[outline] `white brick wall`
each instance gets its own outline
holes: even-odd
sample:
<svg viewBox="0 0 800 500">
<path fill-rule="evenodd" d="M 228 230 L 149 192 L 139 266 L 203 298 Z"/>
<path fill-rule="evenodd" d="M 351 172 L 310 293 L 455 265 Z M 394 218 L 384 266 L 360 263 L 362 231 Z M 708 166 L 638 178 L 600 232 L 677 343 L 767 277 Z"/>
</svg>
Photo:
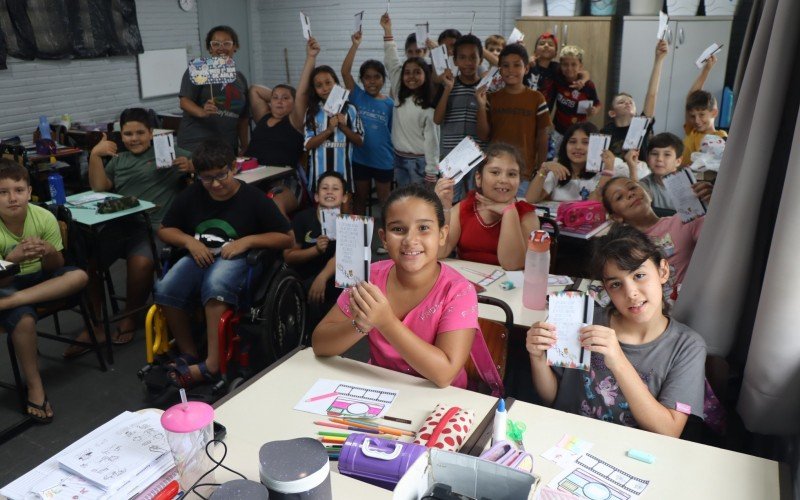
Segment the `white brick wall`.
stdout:
<svg viewBox="0 0 800 500">
<path fill-rule="evenodd" d="M 52 119 L 66 113 L 71 114 L 74 122 L 109 121 L 117 117 L 122 109 L 138 105 L 151 108 L 161 112 L 178 111 L 178 98 L 174 96 L 141 100 L 138 85 L 138 72 L 135 55 L 99 59 L 50 61 L 22 61 L 8 58 L 8 69 L 0 72 L 0 138 L 18 135 L 28 138 L 38 123 L 38 116 L 44 114 Z M 136 0 L 138 22 L 145 50 L 149 50 L 186 47 L 189 57 L 198 57 L 202 52 L 199 44 L 197 11 L 183 12 L 175 0 Z"/>
<path fill-rule="evenodd" d="M 338 72 L 345 55 L 350 46 L 350 34 L 353 28 L 353 14 L 365 10 L 363 29 L 364 38 L 354 64 L 355 73 L 363 60 L 373 58 L 383 61 L 383 32 L 378 20 L 386 9 L 386 0 L 357 0 L 342 2 L 299 0 L 291 2 L 278 0 L 253 0 L 253 18 L 260 20 L 260 29 L 254 29 L 253 48 L 253 74 L 251 82 L 273 85 L 286 82 L 284 48 L 288 49 L 291 84 L 296 85 L 305 57 L 305 46 L 300 27 L 299 14 L 301 10 L 310 17 L 312 33 L 322 45 L 322 52 L 317 60 L 318 64 L 329 64 Z M 481 0 L 393 0 L 390 7 L 394 34 L 401 48 L 406 36 L 414 30 L 414 23 L 429 22 L 433 39 L 446 28 L 457 28 L 463 33 L 469 32 L 472 11 L 476 11 L 474 33 L 483 40 L 486 36 L 497 33 L 507 37 L 513 28 L 515 20 L 520 14 L 521 0 Z"/>
</svg>

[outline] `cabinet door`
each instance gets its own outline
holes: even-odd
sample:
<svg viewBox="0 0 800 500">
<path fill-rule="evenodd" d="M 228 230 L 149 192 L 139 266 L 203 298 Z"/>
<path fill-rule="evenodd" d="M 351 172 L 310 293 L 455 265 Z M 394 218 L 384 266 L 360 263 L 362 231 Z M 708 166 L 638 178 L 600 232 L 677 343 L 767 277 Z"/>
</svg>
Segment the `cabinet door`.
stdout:
<svg viewBox="0 0 800 500">
<path fill-rule="evenodd" d="M 604 18 L 546 17 L 544 18 L 522 18 L 517 20 L 517 28 L 525 34 L 524 45 L 532 56 L 537 38 L 544 32 L 551 32 L 558 38 L 559 49 L 566 45 L 578 45 L 585 51 L 584 66 L 590 73 L 591 78 L 597 87 L 598 95 L 603 105 L 602 111 L 590 119 L 600 128 L 605 122 L 607 100 L 609 67 L 610 61 L 612 25 L 611 18 Z"/>
<path fill-rule="evenodd" d="M 658 27 L 658 21 L 656 17 L 645 20 L 624 20 L 620 69 L 619 92 L 624 92 L 633 96 L 639 113 L 643 110 L 644 102 L 655 56 L 655 50 L 657 43 L 656 35 Z M 659 90 L 657 96 L 655 113 L 656 121 L 654 129 L 657 133 L 665 130 L 670 90 L 670 77 L 672 65 L 672 59 L 675 52 L 671 46 L 669 53 L 663 62 Z M 674 31 L 676 23 L 672 22 L 670 28 Z"/>
<path fill-rule="evenodd" d="M 717 55 L 718 61 L 706 80 L 704 89 L 712 93 L 719 103 L 721 100 L 727 63 L 727 58 L 732 21 L 728 18 L 716 19 L 706 17 L 695 20 L 679 20 L 673 30 L 671 49 L 674 53 L 669 91 L 668 113 L 666 119 L 666 130 L 682 137 L 685 118 L 685 100 L 688 92 L 700 71 L 695 65 L 695 61 L 708 46 L 715 42 L 726 46 Z"/>
</svg>

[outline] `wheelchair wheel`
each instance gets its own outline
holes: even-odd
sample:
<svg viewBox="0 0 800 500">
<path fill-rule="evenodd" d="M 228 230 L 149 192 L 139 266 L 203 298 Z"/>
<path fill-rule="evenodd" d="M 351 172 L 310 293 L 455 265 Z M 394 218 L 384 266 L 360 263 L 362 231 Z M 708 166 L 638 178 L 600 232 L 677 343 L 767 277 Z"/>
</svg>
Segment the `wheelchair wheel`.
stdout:
<svg viewBox="0 0 800 500">
<path fill-rule="evenodd" d="M 263 303 L 258 312 L 257 320 L 270 343 L 276 360 L 297 347 L 303 344 L 306 315 L 306 298 L 302 284 L 295 273 L 284 265 L 271 281 L 269 290 Z"/>
</svg>

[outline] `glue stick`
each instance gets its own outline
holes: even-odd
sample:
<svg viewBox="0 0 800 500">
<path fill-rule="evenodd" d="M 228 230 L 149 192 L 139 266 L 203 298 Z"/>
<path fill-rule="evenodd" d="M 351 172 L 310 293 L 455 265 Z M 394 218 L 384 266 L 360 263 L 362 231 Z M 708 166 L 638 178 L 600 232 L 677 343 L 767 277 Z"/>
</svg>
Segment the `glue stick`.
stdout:
<svg viewBox="0 0 800 500">
<path fill-rule="evenodd" d="M 494 445 L 502 441 L 507 440 L 506 436 L 507 428 L 507 414 L 504 400 L 500 399 L 494 416 L 493 425 L 492 444 Z"/>
</svg>

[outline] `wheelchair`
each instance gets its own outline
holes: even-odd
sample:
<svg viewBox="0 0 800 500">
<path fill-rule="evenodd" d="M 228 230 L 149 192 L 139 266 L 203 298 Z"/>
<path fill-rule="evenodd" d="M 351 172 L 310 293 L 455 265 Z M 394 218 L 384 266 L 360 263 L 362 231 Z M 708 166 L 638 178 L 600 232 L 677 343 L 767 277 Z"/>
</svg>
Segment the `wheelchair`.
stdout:
<svg viewBox="0 0 800 500">
<path fill-rule="evenodd" d="M 220 356 L 220 380 L 213 384 L 201 384 L 186 391 L 190 399 L 213 402 L 235 389 L 248 379 L 308 340 L 304 338 L 306 315 L 306 296 L 302 283 L 294 271 L 289 268 L 275 252 L 261 249 L 249 251 L 247 255 L 248 273 L 246 284 L 236 309 L 228 309 L 220 319 L 217 338 Z M 170 340 L 166 320 L 160 306 L 154 304 L 147 313 L 145 327 L 147 364 L 137 374 L 144 384 L 147 400 L 157 406 L 168 406 L 178 398 L 178 389 L 170 382 L 166 365 L 172 361 Z M 180 256 L 171 248 L 165 248 L 161 256 L 163 275 L 167 272 L 170 264 L 176 262 Z M 202 340 L 207 336 L 197 335 Z"/>
</svg>

